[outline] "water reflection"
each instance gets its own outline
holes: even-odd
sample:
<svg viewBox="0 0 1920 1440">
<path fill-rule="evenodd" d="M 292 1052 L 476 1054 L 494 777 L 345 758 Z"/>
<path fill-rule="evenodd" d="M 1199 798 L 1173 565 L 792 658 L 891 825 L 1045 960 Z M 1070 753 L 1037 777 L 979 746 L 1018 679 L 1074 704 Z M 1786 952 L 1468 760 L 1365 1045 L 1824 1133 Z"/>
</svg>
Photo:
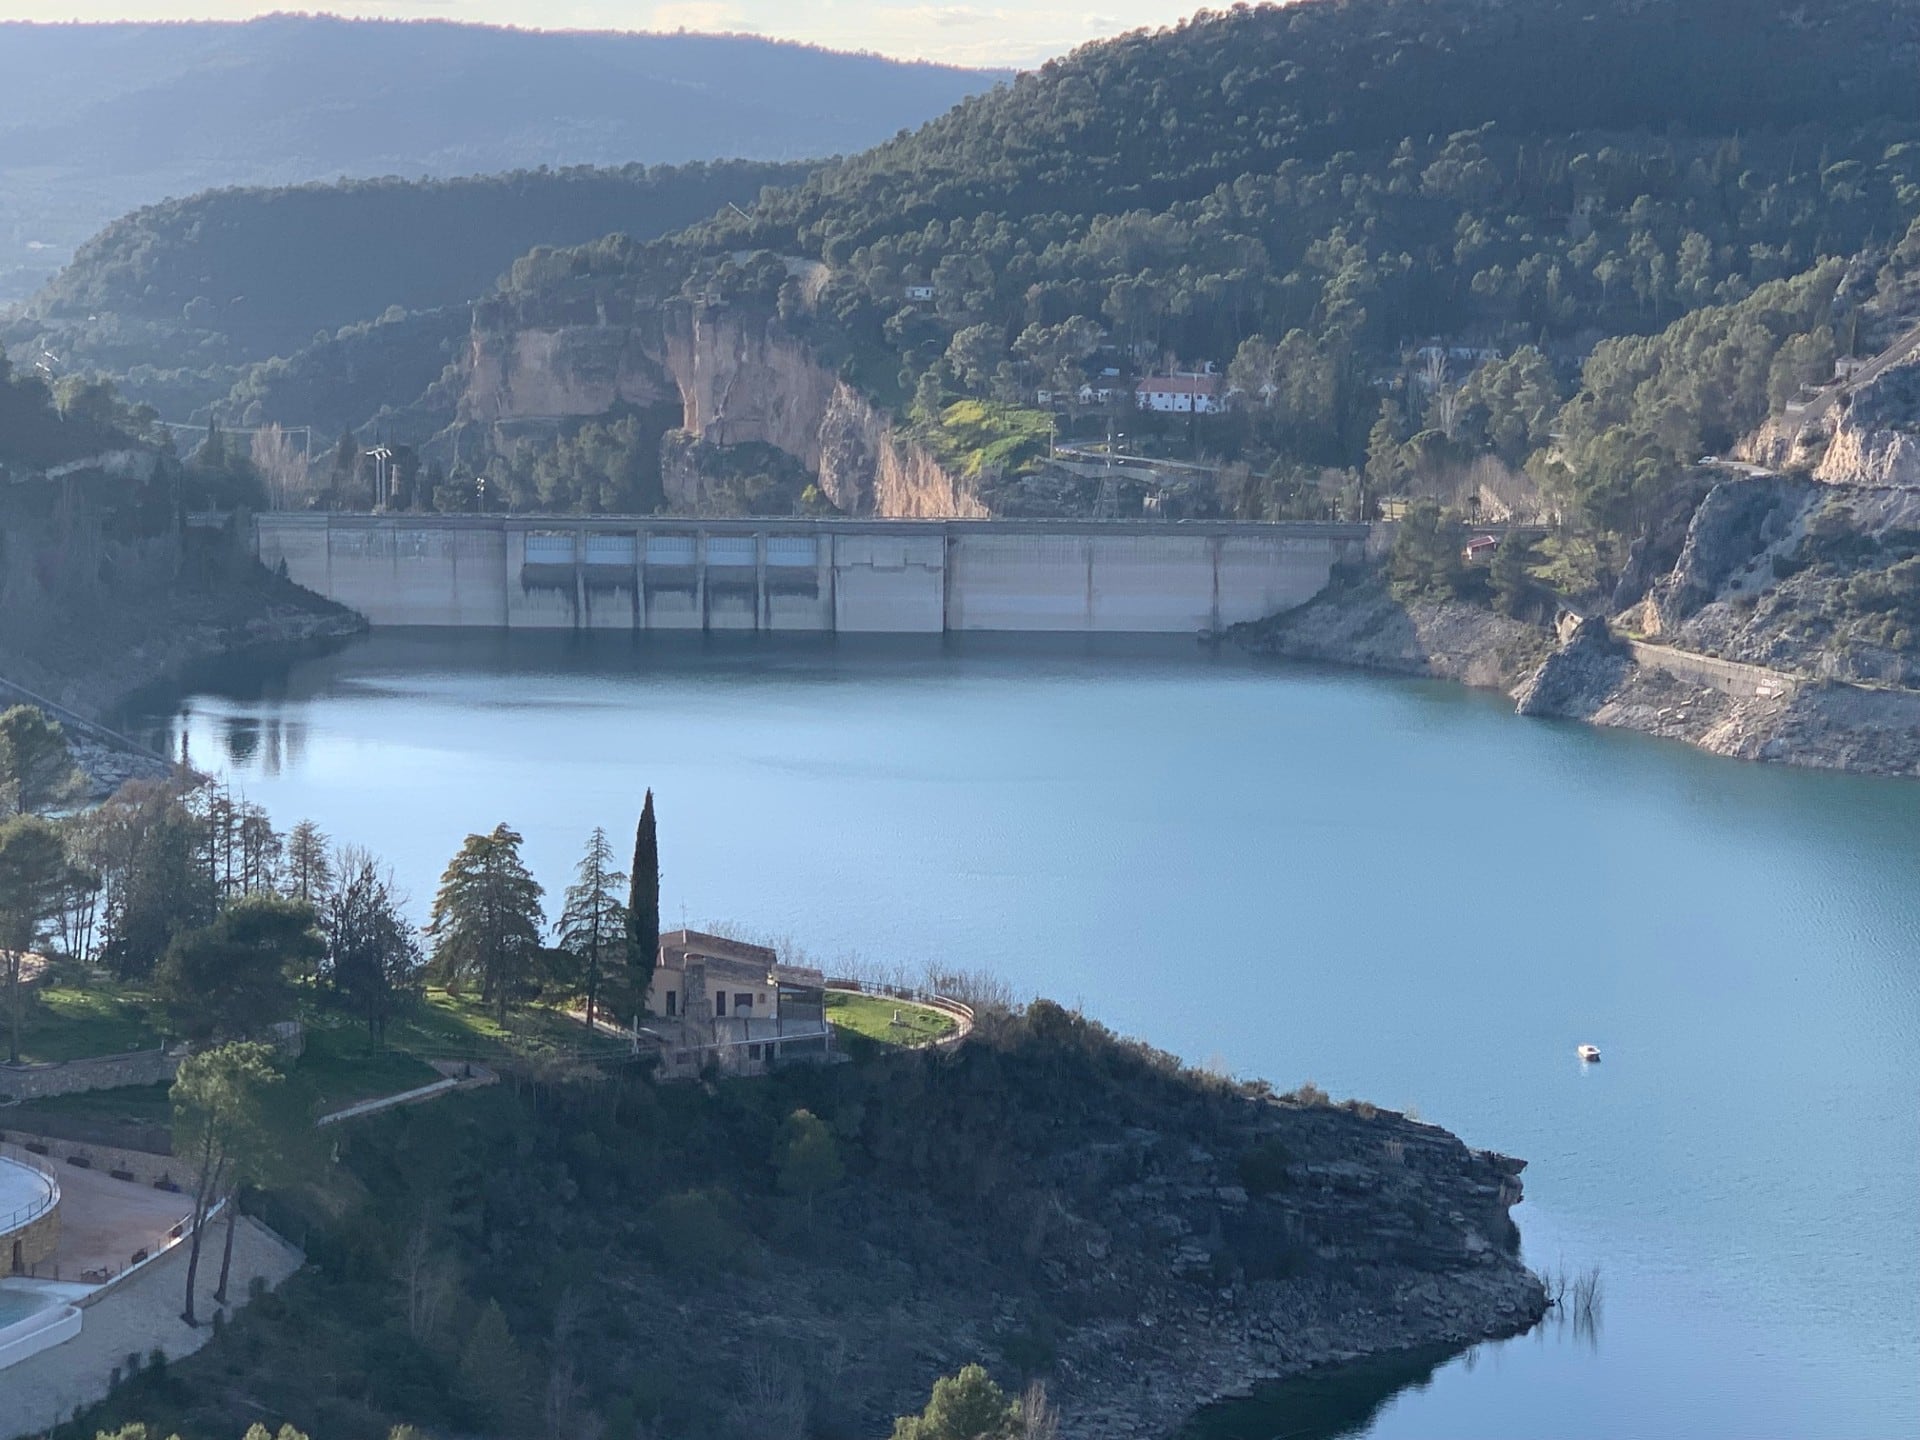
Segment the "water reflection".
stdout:
<svg viewBox="0 0 1920 1440">
<path fill-rule="evenodd" d="M 223 726 L 226 754 L 231 764 L 243 770 L 248 768 L 259 750 L 262 726 L 260 720 L 242 715 L 230 715 Z M 271 767 L 265 773 L 277 773 L 277 767 Z"/>
<path fill-rule="evenodd" d="M 1388 1403 L 1403 1393 L 1425 1390 L 1439 1368 L 1460 1352 L 1428 1349 L 1318 1371 L 1260 1388 L 1245 1399 L 1226 1402 L 1201 1412 L 1179 1433 L 1179 1440 L 1332 1440 L 1366 1434 Z M 1462 1363 L 1472 1364 L 1479 1346 L 1465 1351 Z"/>
</svg>

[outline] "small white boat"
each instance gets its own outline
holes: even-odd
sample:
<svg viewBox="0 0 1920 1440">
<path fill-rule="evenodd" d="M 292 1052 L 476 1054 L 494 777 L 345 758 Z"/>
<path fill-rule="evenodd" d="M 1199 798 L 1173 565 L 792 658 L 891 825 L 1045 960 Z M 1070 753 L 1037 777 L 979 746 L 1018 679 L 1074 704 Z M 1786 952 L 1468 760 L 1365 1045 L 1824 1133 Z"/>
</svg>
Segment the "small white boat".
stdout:
<svg viewBox="0 0 1920 1440">
<path fill-rule="evenodd" d="M 1598 1062 L 1601 1058 L 1601 1052 L 1597 1046 L 1590 1044 L 1582 1044 L 1577 1047 L 1577 1055 L 1581 1061 L 1589 1063 Z"/>
</svg>

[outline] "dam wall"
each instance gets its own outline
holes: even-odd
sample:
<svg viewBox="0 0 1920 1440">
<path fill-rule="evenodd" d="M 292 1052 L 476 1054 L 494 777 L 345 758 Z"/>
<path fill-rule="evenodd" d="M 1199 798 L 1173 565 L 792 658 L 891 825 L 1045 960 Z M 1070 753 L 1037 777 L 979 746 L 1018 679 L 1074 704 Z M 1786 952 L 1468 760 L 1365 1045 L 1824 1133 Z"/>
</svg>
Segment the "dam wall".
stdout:
<svg viewBox="0 0 1920 1440">
<path fill-rule="evenodd" d="M 564 630 L 727 631 L 924 634 L 950 632 L 1195 633 L 1260 618 L 1303 603 L 1324 589 L 1333 565 L 1363 552 L 1368 528 L 1359 525 L 1160 522 L 821 520 L 704 520 L 649 517 L 412 516 L 274 512 L 255 519 L 256 553 L 299 584 L 357 611 L 374 625 Z"/>
</svg>

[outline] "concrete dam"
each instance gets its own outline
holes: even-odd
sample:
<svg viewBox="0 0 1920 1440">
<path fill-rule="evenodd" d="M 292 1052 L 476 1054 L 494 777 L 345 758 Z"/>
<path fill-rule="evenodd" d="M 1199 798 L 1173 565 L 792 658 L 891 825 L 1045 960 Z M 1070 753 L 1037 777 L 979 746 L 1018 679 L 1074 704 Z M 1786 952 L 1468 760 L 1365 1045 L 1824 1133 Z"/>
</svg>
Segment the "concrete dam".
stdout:
<svg viewBox="0 0 1920 1440">
<path fill-rule="evenodd" d="M 1196 633 L 1256 619 L 1305 602 L 1324 589 L 1334 564 L 1363 554 L 1366 525 L 967 520 L 674 519 L 657 517 L 431 516 L 273 512 L 255 518 L 255 542 L 260 560 L 380 626 L 481 627 L 508 629 L 877 633 L 1009 632 Z"/>
</svg>

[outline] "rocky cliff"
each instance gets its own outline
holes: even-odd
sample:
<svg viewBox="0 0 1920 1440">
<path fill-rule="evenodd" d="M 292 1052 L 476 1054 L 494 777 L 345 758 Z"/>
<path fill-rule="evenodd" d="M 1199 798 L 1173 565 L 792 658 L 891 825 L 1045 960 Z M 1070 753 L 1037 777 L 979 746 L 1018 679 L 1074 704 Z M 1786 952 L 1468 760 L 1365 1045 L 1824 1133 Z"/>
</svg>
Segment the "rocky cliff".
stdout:
<svg viewBox="0 0 1920 1440">
<path fill-rule="evenodd" d="M 1563 718 L 1681 740 L 1730 757 L 1893 775 L 1920 775 L 1920 488 L 1829 485 L 1805 477 L 1759 476 L 1714 484 L 1693 508 L 1655 577 L 1630 591 L 1618 614 L 1564 615 L 1557 634 L 1464 602 L 1398 601 L 1378 575 L 1336 585 L 1306 606 L 1235 632 L 1238 640 L 1259 653 L 1446 678 L 1507 692 L 1523 715 Z"/>
<path fill-rule="evenodd" d="M 1886 370 L 1868 384 L 1858 389 L 1832 425 L 1832 432 L 1814 475 L 1831 484 L 1920 487 L 1920 360 L 1911 360 Z"/>
<path fill-rule="evenodd" d="M 679 441 L 677 502 L 697 497 L 702 487 L 687 475 L 686 464 L 739 445 L 769 446 L 794 459 L 814 475 L 823 496 L 844 514 L 965 518 L 986 513 L 967 486 L 895 429 L 888 418 L 819 361 L 806 344 L 773 319 L 757 317 L 741 307 L 681 303 L 634 305 L 603 294 L 536 311 L 504 302 L 478 306 L 454 404 L 456 424 L 490 430 L 603 415 L 617 407 L 677 402 L 683 409 L 683 433 L 717 450 L 689 450 Z"/>
<path fill-rule="evenodd" d="M 1717 484 L 1695 512 L 1679 561 L 1625 620 L 1651 638 L 1706 655 L 1778 669 L 1803 678 L 1920 688 L 1920 488 L 1824 485 L 1807 479 L 1760 477 Z"/>
</svg>

